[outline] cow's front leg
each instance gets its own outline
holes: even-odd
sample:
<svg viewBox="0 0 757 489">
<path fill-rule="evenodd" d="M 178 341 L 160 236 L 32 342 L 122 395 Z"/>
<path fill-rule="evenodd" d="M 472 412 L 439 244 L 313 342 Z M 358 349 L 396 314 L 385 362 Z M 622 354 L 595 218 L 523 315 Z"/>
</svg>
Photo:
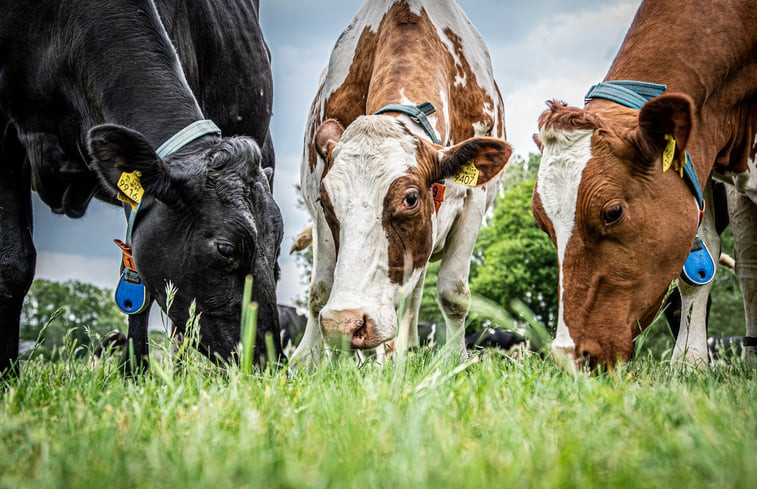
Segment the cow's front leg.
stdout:
<svg viewBox="0 0 757 489">
<path fill-rule="evenodd" d="M 319 315 L 321 310 L 327 302 L 333 285 L 333 276 L 335 264 L 335 249 L 331 232 L 323 217 L 319 214 L 313 227 L 313 269 L 311 277 L 308 300 L 308 317 L 305 332 L 290 361 L 294 364 L 304 365 L 318 363 L 323 350 L 323 338 L 319 322 Z"/>
<path fill-rule="evenodd" d="M 470 269 L 470 262 L 475 243 L 483 218 L 487 203 L 487 192 L 496 192 L 497 185 L 490 185 L 491 189 L 471 188 L 466 191 L 465 204 L 454 225 L 446 241 L 439 270 L 437 287 L 439 304 L 445 320 L 447 341 L 454 337 L 456 348 L 463 358 L 467 354 L 465 344 L 465 320 L 468 312 L 470 301 L 470 292 L 468 284 Z"/>
<path fill-rule="evenodd" d="M 734 248 L 735 268 L 743 297 L 746 323 L 746 331 L 742 353 L 742 360 L 757 364 L 757 239 L 757 204 L 748 197 L 729 185 L 727 186 L 729 214 L 734 238 Z"/>
<path fill-rule="evenodd" d="M 404 354 L 411 348 L 416 348 L 419 346 L 418 331 L 418 319 L 425 279 L 426 271 L 425 266 L 419 273 L 417 281 L 413 284 L 407 284 L 413 286 L 410 292 L 404 299 L 404 307 L 398 311 L 398 323 L 396 346 L 396 352 Z"/>
<path fill-rule="evenodd" d="M 671 359 L 671 363 L 675 365 L 693 365 L 701 368 L 707 365 L 709 359 L 707 345 L 707 313 L 709 296 L 714 282 L 700 286 L 692 286 L 679 279 L 678 287 L 681 294 L 681 308 L 680 325 Z M 717 265 L 720 252 L 720 238 L 716 230 L 714 211 L 715 205 L 709 204 L 707 208 L 702 224 L 699 230 L 699 235 L 707 247 L 713 260 Z M 705 198 L 708 203 L 713 203 L 713 193 L 710 183 L 705 189 Z"/>
<path fill-rule="evenodd" d="M 30 193 L 30 177 L 28 169 L 23 166 L 24 152 L 15 135 L 15 131 L 5 127 L 0 116 L 0 128 L 6 129 L 0 145 L 0 378 L 17 374 L 19 331 L 19 320 L 24 298 L 33 280 L 36 261 L 36 253 L 32 238 L 32 209 Z"/>
<path fill-rule="evenodd" d="M 148 336 L 149 314 L 153 300 L 141 313 L 133 314 L 128 317 L 128 328 L 126 348 L 123 354 L 121 362 L 124 374 L 129 377 L 133 377 L 146 372 L 149 366 L 149 353 Z"/>
</svg>

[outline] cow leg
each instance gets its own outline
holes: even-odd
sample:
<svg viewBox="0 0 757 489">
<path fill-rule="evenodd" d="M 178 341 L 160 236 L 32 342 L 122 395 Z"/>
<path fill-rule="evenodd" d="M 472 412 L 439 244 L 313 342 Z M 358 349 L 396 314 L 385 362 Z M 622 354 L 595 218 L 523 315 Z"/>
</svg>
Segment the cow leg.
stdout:
<svg viewBox="0 0 757 489">
<path fill-rule="evenodd" d="M 396 352 L 404 353 L 411 348 L 416 348 L 419 346 L 418 333 L 418 319 L 426 271 L 425 267 L 421 272 L 419 277 L 410 295 L 406 297 L 403 310 L 399 311 L 398 318 L 401 322 L 398 325 L 398 333 L 396 345 Z"/>
<path fill-rule="evenodd" d="M 447 341 L 454 337 L 457 351 L 464 357 L 466 352 L 464 328 L 470 301 L 470 293 L 468 282 L 470 271 L 470 262 L 474 246 L 486 207 L 487 192 L 477 188 L 467 189 L 464 207 L 451 230 L 447 239 L 439 270 L 437 287 L 439 304 L 445 320 Z"/>
<path fill-rule="evenodd" d="M 148 327 L 149 319 L 149 312 L 153 301 L 142 313 L 130 315 L 128 319 L 127 347 L 123 353 L 122 362 L 122 366 L 124 373 L 127 377 L 133 377 L 145 372 L 149 365 Z"/>
<path fill-rule="evenodd" d="M 17 374 L 18 345 L 19 339 L 19 320 L 24 298 L 33 280 L 36 262 L 36 251 L 33 244 L 32 227 L 32 213 L 30 173 L 23 163 L 24 159 L 24 150 L 17 138 L 15 128 L 0 115 L 0 193 L 0 378 Z"/>
<path fill-rule="evenodd" d="M 742 353 L 743 361 L 757 362 L 757 308 L 757 241 L 755 237 L 757 233 L 757 203 L 753 202 L 748 196 L 728 184 L 727 188 L 729 213 L 734 239 L 735 268 L 743 297 L 746 322 L 746 337 Z"/>
<path fill-rule="evenodd" d="M 707 334 L 707 306 L 713 282 L 702 286 L 692 286 L 679 279 L 678 288 L 681 294 L 681 302 L 680 325 L 671 360 L 673 364 L 686 364 L 704 368 L 708 363 Z M 705 216 L 699 231 L 700 236 L 707 247 L 716 265 L 720 254 L 720 237 L 716 229 L 714 211 L 714 205 L 707 205 Z M 708 183 L 705 189 L 705 200 L 709 203 L 713 202 L 712 185 Z"/>
<path fill-rule="evenodd" d="M 314 364 L 318 362 L 323 348 L 323 338 L 319 322 L 319 315 L 321 310 L 327 302 L 333 285 L 333 274 L 335 266 L 335 249 L 330 230 L 322 214 L 317 214 L 316 222 L 313 228 L 313 268 L 309 290 L 308 309 L 308 317 L 305 332 L 290 361 L 299 364 Z"/>
</svg>

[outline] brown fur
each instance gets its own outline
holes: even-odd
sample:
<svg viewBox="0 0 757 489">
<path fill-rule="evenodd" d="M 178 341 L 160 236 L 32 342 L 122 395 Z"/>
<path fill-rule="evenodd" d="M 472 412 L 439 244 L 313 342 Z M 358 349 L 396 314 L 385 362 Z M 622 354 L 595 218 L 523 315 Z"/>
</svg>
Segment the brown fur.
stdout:
<svg viewBox="0 0 757 489">
<path fill-rule="evenodd" d="M 583 110 L 551 101 L 538 122 L 544 132 L 592 128 L 592 159 L 584 171 L 578 197 L 575 228 L 564 257 L 564 317 L 579 351 L 589 355 L 591 363 L 612 363 L 618 359 L 630 359 L 633 339 L 652 319 L 659 309 L 668 284 L 679 275 L 697 229 L 697 211 L 690 189 L 673 170 L 662 174 L 661 161 L 665 133 L 676 137 L 678 158 L 684 149 L 690 152 L 702 187 L 713 168 L 745 171 L 757 124 L 757 47 L 757 12 L 752 1 L 729 1 L 691 2 L 687 0 L 660 0 L 643 2 L 607 75 L 606 80 L 628 79 L 668 84 L 668 91 L 636 111 L 602 99 L 591 100 Z M 602 221 L 602 208 L 620 203 L 624 215 L 618 222 L 608 225 Z M 554 238 L 554 231 L 536 197 L 532 205 L 537 222 Z"/>
<path fill-rule="evenodd" d="M 389 243 L 389 275 L 391 282 L 400 284 L 404 282 L 404 276 L 411 271 L 405 269 L 407 256 L 413 269 L 421 268 L 427 264 L 432 248 L 431 220 L 427 217 L 433 213 L 434 207 L 429 186 L 424 182 L 425 177 L 416 172 L 411 173 L 398 179 L 391 184 L 383 203 L 383 210 L 382 223 L 385 229 Z M 417 205 L 409 210 L 404 204 L 404 199 L 408 188 L 417 189 L 418 193 Z"/>
</svg>

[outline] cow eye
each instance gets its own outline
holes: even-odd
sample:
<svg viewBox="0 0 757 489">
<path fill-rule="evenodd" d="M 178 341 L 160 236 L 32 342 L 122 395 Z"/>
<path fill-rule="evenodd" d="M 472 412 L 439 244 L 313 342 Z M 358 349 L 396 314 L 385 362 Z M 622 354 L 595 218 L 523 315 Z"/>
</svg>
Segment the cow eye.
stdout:
<svg viewBox="0 0 757 489">
<path fill-rule="evenodd" d="M 404 205 L 408 208 L 412 209 L 413 208 L 417 205 L 418 199 L 418 193 L 415 191 L 409 191 L 405 196 L 404 201 Z"/>
<path fill-rule="evenodd" d="M 228 243 L 218 243 L 216 246 L 218 253 L 225 258 L 229 259 L 233 259 L 235 255 L 235 251 L 236 251 L 234 246 Z"/>
<path fill-rule="evenodd" d="M 623 206 L 619 203 L 612 203 L 604 207 L 602 211 L 602 218 L 605 224 L 608 225 L 612 224 L 620 220 L 623 215 Z"/>
</svg>

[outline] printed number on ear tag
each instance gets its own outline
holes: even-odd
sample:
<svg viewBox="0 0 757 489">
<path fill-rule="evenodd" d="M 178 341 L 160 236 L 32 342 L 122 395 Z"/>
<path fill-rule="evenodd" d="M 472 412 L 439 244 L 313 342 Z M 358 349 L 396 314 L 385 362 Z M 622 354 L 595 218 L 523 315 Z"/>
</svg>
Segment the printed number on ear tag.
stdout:
<svg viewBox="0 0 757 489">
<path fill-rule="evenodd" d="M 453 182 L 463 185 L 473 187 L 477 186 L 478 179 L 479 175 L 479 170 L 475 166 L 473 160 L 469 160 L 465 165 L 463 165 L 460 169 L 452 178 Z"/>
<path fill-rule="evenodd" d="M 136 314 L 144 311 L 149 304 L 149 293 L 140 278 L 128 270 L 124 270 L 122 273 L 114 295 L 115 301 L 120 310 L 126 314 Z"/>
<path fill-rule="evenodd" d="M 117 186 L 120 191 L 118 198 L 120 200 L 130 204 L 134 209 L 141 202 L 144 192 L 140 179 L 141 174 L 138 170 L 133 172 L 122 172 L 117 183 Z"/>
<path fill-rule="evenodd" d="M 692 286 L 699 286 L 707 284 L 714 278 L 715 272 L 715 264 L 706 246 L 698 236 L 693 247 L 685 262 L 681 275 L 682 279 Z"/>
</svg>

